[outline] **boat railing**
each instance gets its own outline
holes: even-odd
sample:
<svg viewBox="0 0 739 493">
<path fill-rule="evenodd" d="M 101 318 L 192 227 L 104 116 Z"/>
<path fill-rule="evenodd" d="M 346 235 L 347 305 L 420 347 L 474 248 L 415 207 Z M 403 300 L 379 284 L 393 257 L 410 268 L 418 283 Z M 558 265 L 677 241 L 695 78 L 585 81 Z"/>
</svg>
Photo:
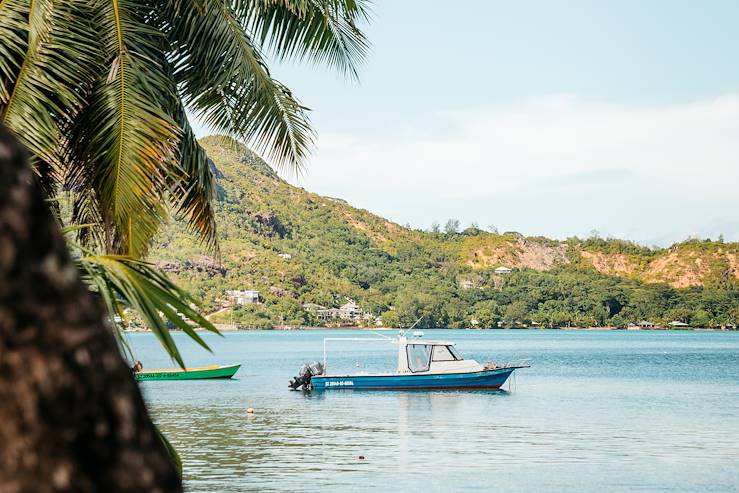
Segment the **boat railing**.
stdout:
<svg viewBox="0 0 739 493">
<path fill-rule="evenodd" d="M 530 368 L 530 359 L 518 359 L 520 360 L 502 361 L 493 361 L 485 363 L 484 368 L 487 370 L 497 369 L 520 368 Z"/>
<path fill-rule="evenodd" d="M 342 337 L 329 337 L 323 338 L 323 369 L 324 375 L 328 375 L 327 364 L 327 341 L 347 341 L 370 342 L 385 342 L 389 341 L 397 344 L 397 339 L 388 337 L 381 334 L 376 334 L 383 338 L 370 338 L 366 337 L 362 338 Z"/>
</svg>

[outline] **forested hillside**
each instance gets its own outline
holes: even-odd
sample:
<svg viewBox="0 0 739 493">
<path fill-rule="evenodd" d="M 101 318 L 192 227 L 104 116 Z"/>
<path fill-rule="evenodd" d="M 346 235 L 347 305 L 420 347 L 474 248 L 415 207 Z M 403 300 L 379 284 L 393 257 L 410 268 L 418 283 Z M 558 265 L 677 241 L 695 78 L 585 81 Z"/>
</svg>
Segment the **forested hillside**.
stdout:
<svg viewBox="0 0 739 493">
<path fill-rule="evenodd" d="M 307 302 L 334 308 L 353 298 L 365 310 L 381 318 L 384 326 L 406 326 L 423 314 L 422 327 L 481 327 L 535 325 L 542 326 L 621 326 L 641 319 L 661 323 L 677 320 L 702 328 L 739 323 L 739 244 L 692 240 L 664 249 L 649 249 L 626 241 L 598 239 L 557 241 L 539 237 L 526 237 L 512 232 L 497 234 L 471 227 L 461 230 L 453 220 L 446 227 L 423 231 L 408 229 L 350 205 L 339 199 L 319 196 L 286 183 L 256 155 L 229 139 L 210 137 L 202 141 L 215 165 L 218 184 L 217 218 L 221 252 L 207 252 L 175 221 L 161 237 L 150 258 L 204 302 L 210 311 L 227 304 L 223 294 L 230 289 L 259 289 L 264 303 L 241 306 L 220 316 L 248 326 L 316 324 L 316 319 L 301 306 Z M 512 267 L 511 273 L 495 274 L 495 267 Z"/>
</svg>

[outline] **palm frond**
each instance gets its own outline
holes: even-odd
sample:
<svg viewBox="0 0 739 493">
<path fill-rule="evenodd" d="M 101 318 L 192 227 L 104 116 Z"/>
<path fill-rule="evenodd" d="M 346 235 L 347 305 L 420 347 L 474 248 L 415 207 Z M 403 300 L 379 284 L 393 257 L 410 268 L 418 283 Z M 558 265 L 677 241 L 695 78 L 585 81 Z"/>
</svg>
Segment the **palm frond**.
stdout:
<svg viewBox="0 0 739 493">
<path fill-rule="evenodd" d="M 146 25 L 141 13 L 147 11 L 143 2 L 114 0 L 101 4 L 96 24 L 100 26 L 107 62 L 107 77 L 99 79 L 93 88 L 89 103 L 70 130 L 71 147 L 77 151 L 77 160 L 88 168 L 84 174 L 92 177 L 91 186 L 96 192 L 102 218 L 108 229 L 106 242 L 108 251 L 124 252 L 136 257 L 142 256 L 147 250 L 154 235 L 168 215 L 164 199 L 170 173 L 182 173 L 176 160 L 179 131 L 173 120 L 161 107 L 173 88 L 173 83 L 157 60 L 161 51 L 163 40 L 160 33 Z"/>
<path fill-rule="evenodd" d="M 101 296 L 111 314 L 121 313 L 121 305 L 130 306 L 143 318 L 144 322 L 154 333 L 172 359 L 184 368 L 184 362 L 166 324 L 166 320 L 183 331 L 205 349 L 211 350 L 193 328 L 201 327 L 212 332 L 219 333 L 217 329 L 191 305 L 195 304 L 195 299 L 175 284 L 165 275 L 154 268 L 151 264 L 125 256 L 85 254 L 78 259 L 85 279 Z"/>
<path fill-rule="evenodd" d="M 200 8 L 185 8 L 171 19 L 172 28 L 168 35 L 173 48 L 172 55 L 176 78 L 184 103 L 215 130 L 244 140 L 259 151 L 267 153 L 279 165 L 289 165 L 298 170 L 308 154 L 313 142 L 313 134 L 304 108 L 286 87 L 272 78 L 261 55 L 230 6 L 225 0 L 210 0 Z"/>
<path fill-rule="evenodd" d="M 62 111 L 48 94 L 43 79 L 44 74 L 39 65 L 45 60 L 42 54 L 44 43 L 48 42 L 52 25 L 44 21 L 51 8 L 49 2 L 41 1 L 25 5 L 17 1 L 5 8 L 27 10 L 26 50 L 19 69 L 14 78 L 9 84 L 7 101 L 3 105 L 1 113 L 3 123 L 16 133 L 33 154 L 47 162 L 53 161 L 53 151 L 58 139 L 58 129 L 52 115 Z"/>
<path fill-rule="evenodd" d="M 175 196 L 179 197 L 176 206 L 178 214 L 185 216 L 190 230 L 198 234 L 209 250 L 214 251 L 218 257 L 217 229 L 213 204 L 215 189 L 215 179 L 210 167 L 210 161 L 205 151 L 198 142 L 188 120 L 184 107 L 177 97 L 178 108 L 176 112 L 175 119 L 181 130 L 179 157 L 181 165 L 186 174 L 180 178 L 174 178 L 175 186 L 182 191 Z"/>
<path fill-rule="evenodd" d="M 236 2 L 238 11 L 242 13 L 247 30 L 254 33 L 261 44 L 279 59 L 309 60 L 313 62 L 326 64 L 346 75 L 357 78 L 359 65 L 365 60 L 369 49 L 369 42 L 358 26 L 358 22 L 367 21 L 370 15 L 369 3 L 364 0 L 245 0 Z"/>
<path fill-rule="evenodd" d="M 93 193 L 90 189 L 81 188 L 75 192 L 72 190 L 73 196 L 70 224 L 74 226 L 79 225 L 91 225 L 88 227 L 76 228 L 76 240 L 82 247 L 91 249 L 102 248 L 105 244 L 104 231 L 102 227 L 103 220 Z"/>
<path fill-rule="evenodd" d="M 10 98 L 10 94 L 28 48 L 28 23 L 26 17 L 28 7 L 27 2 L 20 0 L 0 0 L 0 108 L 4 108 Z"/>
<path fill-rule="evenodd" d="M 50 166 L 50 170 L 56 170 L 63 164 L 60 154 L 63 147 L 62 128 L 72 119 L 83 104 L 84 97 L 98 73 L 99 59 L 95 44 L 96 33 L 88 21 L 90 10 L 84 2 L 53 2 L 49 0 L 36 0 L 32 2 L 20 2 L 16 0 L 6 0 L 0 19 L 0 41 L 9 43 L 0 49 L 0 114 L 4 123 L 15 132 L 36 157 Z M 22 58 L 18 60 L 18 53 L 25 47 Z"/>
<path fill-rule="evenodd" d="M 183 470 L 182 462 L 180 457 L 177 451 L 174 447 L 170 442 L 164 433 L 162 433 L 158 426 L 154 423 L 154 428 L 157 435 L 161 441 L 168 453 L 173 462 L 175 467 L 181 479 Z"/>
</svg>

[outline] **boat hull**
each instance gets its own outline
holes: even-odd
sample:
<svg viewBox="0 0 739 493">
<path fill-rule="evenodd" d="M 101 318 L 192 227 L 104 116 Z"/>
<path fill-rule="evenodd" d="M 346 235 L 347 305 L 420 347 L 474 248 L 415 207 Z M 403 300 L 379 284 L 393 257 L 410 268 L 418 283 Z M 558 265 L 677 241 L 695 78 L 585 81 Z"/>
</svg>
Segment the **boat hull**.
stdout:
<svg viewBox="0 0 739 493">
<path fill-rule="evenodd" d="M 496 389 L 502 386 L 516 368 L 501 368 L 468 373 L 416 374 L 360 375 L 314 376 L 311 380 L 311 385 L 314 390 L 333 390 L 337 389 L 358 390 L 399 390 L 422 389 Z"/>
<path fill-rule="evenodd" d="M 155 370 L 138 372 L 134 374 L 137 381 L 158 380 L 185 380 L 208 379 L 221 379 L 232 378 L 235 373 L 240 369 L 240 364 L 234 365 L 216 366 L 200 368 L 194 368 L 183 370 Z"/>
</svg>

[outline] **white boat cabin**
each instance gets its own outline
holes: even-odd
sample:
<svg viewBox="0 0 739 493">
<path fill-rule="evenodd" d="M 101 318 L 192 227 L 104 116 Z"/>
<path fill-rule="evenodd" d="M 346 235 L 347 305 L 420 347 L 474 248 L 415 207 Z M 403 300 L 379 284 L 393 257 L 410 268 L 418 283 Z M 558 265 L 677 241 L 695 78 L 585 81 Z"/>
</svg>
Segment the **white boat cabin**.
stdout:
<svg viewBox="0 0 739 493">
<path fill-rule="evenodd" d="M 462 358 L 456 351 L 452 342 L 442 341 L 433 341 L 416 338 L 408 339 L 402 336 L 398 338 L 398 361 L 397 374 L 429 373 L 435 374 L 450 373 L 464 373 L 481 371 L 485 368 L 475 360 Z"/>
</svg>

